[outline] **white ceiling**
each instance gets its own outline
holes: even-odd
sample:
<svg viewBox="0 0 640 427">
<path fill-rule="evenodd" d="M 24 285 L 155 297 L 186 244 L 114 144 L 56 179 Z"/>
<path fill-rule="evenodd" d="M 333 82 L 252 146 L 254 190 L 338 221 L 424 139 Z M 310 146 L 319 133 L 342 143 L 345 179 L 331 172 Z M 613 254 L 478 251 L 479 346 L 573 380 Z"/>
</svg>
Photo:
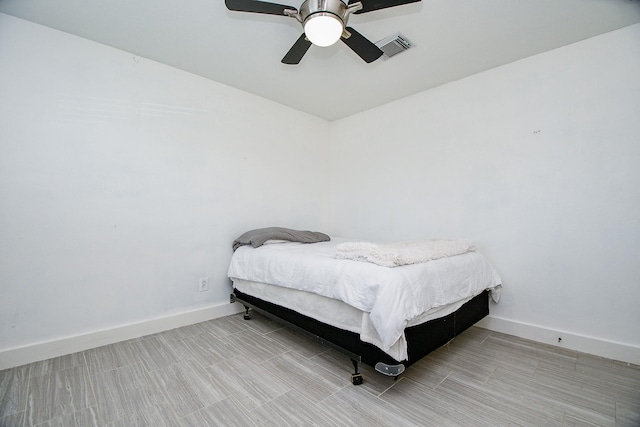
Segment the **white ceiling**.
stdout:
<svg viewBox="0 0 640 427">
<path fill-rule="evenodd" d="M 335 120 L 451 81 L 597 35 L 640 22 L 640 3 L 636 0 L 423 0 L 418 3 L 352 16 L 348 23 L 374 43 L 399 31 L 418 46 L 386 61 L 382 58 L 368 65 L 342 43 L 324 48 L 312 46 L 298 66 L 282 65 L 280 60 L 303 31 L 294 18 L 228 11 L 221 0 L 0 0 L 0 12 L 41 24 L 95 41 L 235 87 L 329 120 Z M 303 0 L 281 0 L 277 3 L 298 7 Z"/>
</svg>

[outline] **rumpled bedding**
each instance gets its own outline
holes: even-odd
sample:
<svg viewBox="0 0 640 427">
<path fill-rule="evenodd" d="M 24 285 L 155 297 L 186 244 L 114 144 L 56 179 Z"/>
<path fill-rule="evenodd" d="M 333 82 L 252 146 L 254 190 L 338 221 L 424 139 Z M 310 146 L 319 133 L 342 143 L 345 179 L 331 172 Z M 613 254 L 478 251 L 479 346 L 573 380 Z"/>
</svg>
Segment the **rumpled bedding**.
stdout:
<svg viewBox="0 0 640 427">
<path fill-rule="evenodd" d="M 437 259 L 458 255 L 475 250 L 475 245 L 470 240 L 437 238 L 433 239 L 383 244 L 368 242 L 345 242 L 337 245 L 335 257 L 339 259 L 345 259 L 372 263 L 386 267 L 394 267 L 412 264 L 422 263 Z"/>
<path fill-rule="evenodd" d="M 471 252 L 421 263 L 389 268 L 370 263 L 335 258 L 336 246 L 348 240 L 334 237 L 331 241 L 312 244 L 286 243 L 263 246 L 255 248 L 245 245 L 237 248 L 231 260 L 228 272 L 230 278 L 270 284 L 314 293 L 341 301 L 369 314 L 370 321 L 380 339 L 382 351 L 387 351 L 400 339 L 404 339 L 404 329 L 410 321 L 431 309 L 454 303 L 479 294 L 486 289 L 490 289 L 492 298 L 498 302 L 501 280 L 497 272 L 479 252 Z"/>
</svg>

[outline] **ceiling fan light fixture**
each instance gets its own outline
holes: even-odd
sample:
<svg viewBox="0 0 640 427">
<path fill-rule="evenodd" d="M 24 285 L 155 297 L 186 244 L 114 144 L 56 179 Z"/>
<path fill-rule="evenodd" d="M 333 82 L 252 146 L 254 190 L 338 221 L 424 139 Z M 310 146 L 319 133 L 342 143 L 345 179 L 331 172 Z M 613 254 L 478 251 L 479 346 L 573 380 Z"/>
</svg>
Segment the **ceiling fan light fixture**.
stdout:
<svg viewBox="0 0 640 427">
<path fill-rule="evenodd" d="M 344 29 L 344 24 L 338 17 L 331 13 L 324 12 L 320 12 L 309 16 L 304 23 L 304 31 L 306 36 L 310 42 L 317 46 L 325 47 L 335 44 L 340 38 Z"/>
</svg>

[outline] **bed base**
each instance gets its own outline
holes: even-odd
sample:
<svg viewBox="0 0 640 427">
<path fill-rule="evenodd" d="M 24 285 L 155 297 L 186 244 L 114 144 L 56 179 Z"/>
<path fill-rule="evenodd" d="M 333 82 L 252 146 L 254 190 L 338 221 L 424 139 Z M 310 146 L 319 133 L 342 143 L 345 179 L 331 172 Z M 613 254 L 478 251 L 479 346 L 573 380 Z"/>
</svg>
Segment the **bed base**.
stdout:
<svg viewBox="0 0 640 427">
<path fill-rule="evenodd" d="M 374 345 L 361 341 L 358 334 L 337 328 L 273 303 L 265 301 L 234 289 L 229 301 L 242 303 L 246 310 L 244 317 L 246 320 L 250 319 L 250 309 L 254 309 L 275 321 L 336 350 L 350 357 L 355 371 L 350 378 L 355 386 L 363 383 L 362 375 L 358 371 L 358 364 L 362 362 L 373 367 L 380 373 L 397 378 L 407 368 L 429 353 L 445 344 L 484 317 L 489 313 L 488 296 L 489 292 L 485 291 L 470 300 L 454 312 L 444 317 L 436 319 L 404 329 L 407 342 L 408 360 L 397 361 Z"/>
</svg>

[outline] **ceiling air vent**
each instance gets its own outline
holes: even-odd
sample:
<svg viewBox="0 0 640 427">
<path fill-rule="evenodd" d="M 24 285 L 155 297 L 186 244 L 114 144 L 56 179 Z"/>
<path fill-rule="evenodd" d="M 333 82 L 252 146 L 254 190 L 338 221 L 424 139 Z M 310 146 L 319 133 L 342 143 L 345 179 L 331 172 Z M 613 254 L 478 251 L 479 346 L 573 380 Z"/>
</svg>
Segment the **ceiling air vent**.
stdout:
<svg viewBox="0 0 640 427">
<path fill-rule="evenodd" d="M 377 47 L 383 51 L 383 56 L 385 60 L 395 55 L 405 51 L 411 48 L 415 47 L 415 44 L 408 40 L 403 34 L 397 33 L 375 43 Z"/>
</svg>

